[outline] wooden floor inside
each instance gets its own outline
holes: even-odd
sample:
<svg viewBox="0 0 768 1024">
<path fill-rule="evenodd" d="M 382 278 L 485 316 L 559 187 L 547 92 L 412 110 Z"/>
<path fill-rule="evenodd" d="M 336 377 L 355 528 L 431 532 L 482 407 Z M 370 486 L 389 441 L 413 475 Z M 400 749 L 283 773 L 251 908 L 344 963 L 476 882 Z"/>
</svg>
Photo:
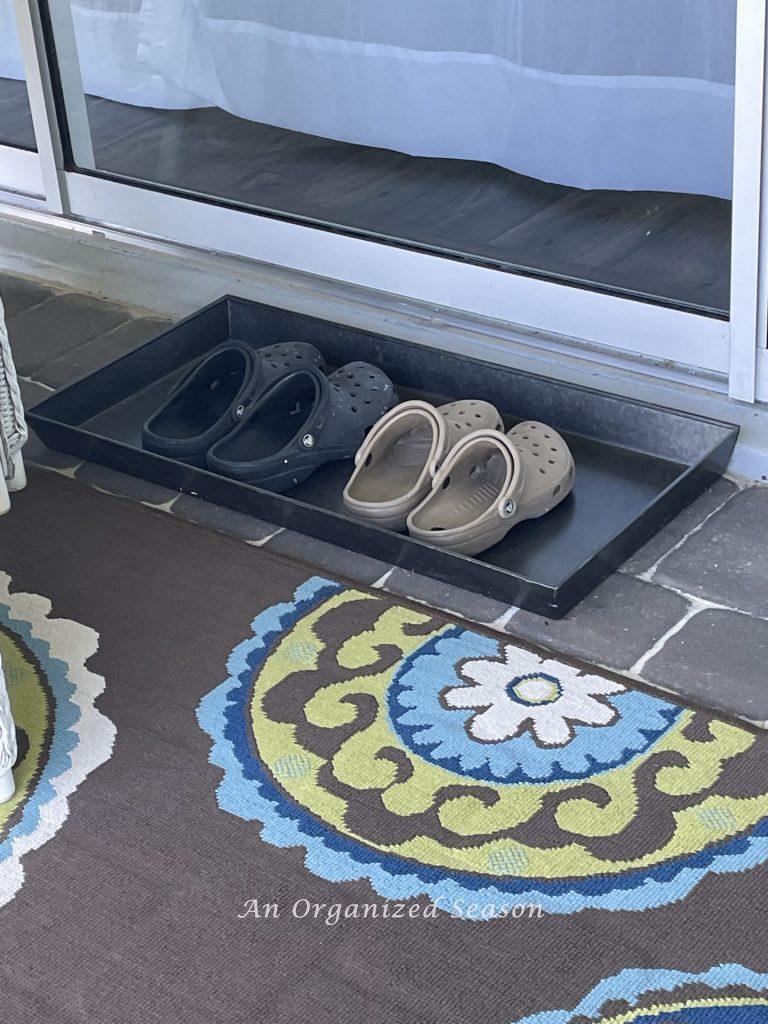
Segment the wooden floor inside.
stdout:
<svg viewBox="0 0 768 1024">
<path fill-rule="evenodd" d="M 215 108 L 187 111 L 138 108 L 89 96 L 88 107 L 97 167 L 117 174 L 382 235 L 508 266 L 719 312 L 728 311 L 731 202 L 688 194 L 574 189 L 529 178 L 490 164 L 459 160 L 425 158 L 329 140 L 243 120 Z M 34 138 L 23 84 L 0 79 L 0 141 L 31 146 Z"/>
</svg>

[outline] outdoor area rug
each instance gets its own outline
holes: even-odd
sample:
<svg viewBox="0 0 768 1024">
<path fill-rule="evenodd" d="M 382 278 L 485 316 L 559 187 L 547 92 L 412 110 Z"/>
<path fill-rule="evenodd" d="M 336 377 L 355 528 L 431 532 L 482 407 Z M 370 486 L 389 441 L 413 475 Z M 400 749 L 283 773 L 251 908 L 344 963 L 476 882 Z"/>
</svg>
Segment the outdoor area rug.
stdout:
<svg viewBox="0 0 768 1024">
<path fill-rule="evenodd" d="M 0 647 L 19 739 L 16 797 L 0 808 L 0 1021 L 215 1024 L 219 1022 L 429 1024 L 767 1024 L 768 1013 L 768 737 L 762 732 L 638 687 L 623 678 L 448 619 L 442 614 L 313 574 L 309 568 L 51 473 L 36 472 L 0 525 Z"/>
</svg>

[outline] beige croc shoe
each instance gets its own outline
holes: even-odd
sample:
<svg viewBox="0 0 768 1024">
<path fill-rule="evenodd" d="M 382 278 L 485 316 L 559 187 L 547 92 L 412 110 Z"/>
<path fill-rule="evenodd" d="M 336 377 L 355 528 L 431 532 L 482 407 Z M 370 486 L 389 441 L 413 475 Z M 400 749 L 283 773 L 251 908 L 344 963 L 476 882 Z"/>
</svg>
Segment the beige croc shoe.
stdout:
<svg viewBox="0 0 768 1024">
<path fill-rule="evenodd" d="M 370 431 L 355 457 L 355 469 L 343 493 L 345 508 L 356 517 L 391 530 L 405 530 L 408 515 L 429 493 L 433 478 L 443 460 L 459 441 L 473 431 L 482 428 L 490 429 L 502 427 L 502 421 L 497 409 L 489 403 L 477 400 L 458 401 L 437 408 L 422 400 L 410 400 L 400 404 L 379 419 Z"/>
<path fill-rule="evenodd" d="M 566 441 L 552 428 L 537 421 L 527 421 L 517 425 L 506 434 L 496 430 L 477 430 L 463 437 L 450 453 L 433 480 L 431 492 L 408 517 L 407 526 L 411 535 L 432 545 L 467 555 L 476 555 L 498 543 L 519 522 L 544 515 L 560 503 L 572 490 L 575 474 L 574 462 Z"/>
</svg>

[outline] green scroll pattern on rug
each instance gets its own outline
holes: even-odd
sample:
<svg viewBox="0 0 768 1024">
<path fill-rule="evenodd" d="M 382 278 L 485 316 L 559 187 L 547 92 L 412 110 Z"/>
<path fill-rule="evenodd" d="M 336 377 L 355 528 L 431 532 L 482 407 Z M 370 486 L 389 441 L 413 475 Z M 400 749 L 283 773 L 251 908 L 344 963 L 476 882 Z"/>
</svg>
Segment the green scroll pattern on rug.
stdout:
<svg viewBox="0 0 768 1024">
<path fill-rule="evenodd" d="M 50 747 L 54 712 L 52 695 L 46 679 L 33 655 L 20 639 L 0 623 L 0 656 L 6 681 L 12 695 L 12 706 L 19 748 L 19 754 L 14 772 L 15 794 L 10 800 L 0 805 L 0 845 L 5 840 L 22 807 L 35 787 Z"/>
<path fill-rule="evenodd" d="M 85 668 L 85 662 L 98 648 L 96 632 L 69 620 L 50 618 L 50 601 L 37 595 L 10 592 L 10 578 L 0 571 L 0 652 L 17 734 L 18 758 L 13 771 L 16 792 L 9 801 L 0 805 L 0 907 L 12 899 L 24 883 L 23 860 L 26 854 L 54 838 L 69 814 L 68 798 L 88 774 L 111 756 L 115 730 L 113 724 L 93 706 L 104 687 L 104 679 Z"/>
<path fill-rule="evenodd" d="M 519 902 L 533 902 L 549 912 L 568 913 L 588 906 L 637 910 L 682 898 L 709 872 L 740 871 L 768 857 L 768 787 L 764 770 L 766 742 L 750 730 L 660 698 L 607 675 L 546 658 L 515 643 L 476 632 L 317 577 L 298 589 L 294 601 L 269 609 L 253 622 L 253 634 L 231 654 L 228 678 L 202 702 L 199 721 L 214 740 L 213 760 L 226 770 L 219 792 L 221 807 L 263 824 L 262 838 L 280 845 L 304 845 L 309 869 L 331 880 L 367 877 L 380 894 L 397 899 L 426 894 L 448 911 L 473 916 L 469 908 L 488 908 L 487 917 Z"/>
<path fill-rule="evenodd" d="M 755 972 L 739 964 L 725 963 L 698 974 L 659 969 L 653 970 L 628 969 L 599 983 L 573 1010 L 550 1010 L 527 1017 L 517 1024 L 764 1024 L 768 1017 L 768 974 Z"/>
</svg>

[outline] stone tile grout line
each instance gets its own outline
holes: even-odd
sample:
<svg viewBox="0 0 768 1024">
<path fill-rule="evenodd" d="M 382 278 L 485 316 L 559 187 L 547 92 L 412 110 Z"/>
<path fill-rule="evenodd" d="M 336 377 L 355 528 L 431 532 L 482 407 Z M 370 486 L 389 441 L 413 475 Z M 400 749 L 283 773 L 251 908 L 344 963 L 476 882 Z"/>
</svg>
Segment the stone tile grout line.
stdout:
<svg viewBox="0 0 768 1024">
<path fill-rule="evenodd" d="M 371 585 L 372 589 L 384 589 L 387 581 L 392 574 L 395 570 L 395 566 L 392 566 L 378 579 Z"/>
<path fill-rule="evenodd" d="M 662 651 L 667 642 L 684 628 L 691 619 L 701 611 L 709 607 L 709 603 L 700 599 L 686 595 L 681 595 L 686 597 L 689 602 L 689 607 L 682 617 L 654 643 L 650 649 L 637 660 L 628 670 L 630 674 L 642 679 L 642 672 L 649 661 Z"/>
<path fill-rule="evenodd" d="M 286 532 L 286 527 L 278 527 L 266 537 L 256 540 L 245 540 L 245 543 L 254 547 L 262 547 L 279 535 Z"/>
<path fill-rule="evenodd" d="M 690 538 L 700 531 L 709 520 L 720 511 L 738 494 L 748 488 L 739 488 L 711 511 L 673 546 L 663 554 L 657 560 L 652 566 L 635 577 L 645 582 L 652 583 L 656 573 L 664 561 L 672 554 L 681 548 Z M 623 571 L 620 567 L 619 571 Z"/>
<path fill-rule="evenodd" d="M 34 379 L 36 378 L 19 375 L 19 379 L 25 383 L 34 385 L 42 388 L 53 393 L 56 389 L 48 385 L 41 381 Z"/>
<path fill-rule="evenodd" d="M 768 622 L 768 616 L 746 611 L 737 607 L 716 602 L 698 595 L 695 595 L 675 587 L 671 583 L 653 582 L 651 585 L 674 594 L 691 603 L 697 603 L 701 606 L 699 610 L 712 610 L 728 612 L 764 622 Z"/>
<path fill-rule="evenodd" d="M 491 628 L 503 632 L 512 620 L 518 613 L 521 609 L 517 606 L 512 605 L 494 621 L 490 623 L 485 623 Z"/>
<path fill-rule="evenodd" d="M 177 500 L 177 495 L 164 502 L 158 504 L 146 501 L 140 501 L 140 504 L 148 508 L 173 514 L 174 509 L 173 508 Z M 92 485 L 98 490 L 102 490 L 102 493 L 107 493 L 120 497 L 112 492 L 105 491 L 95 485 Z"/>
</svg>

